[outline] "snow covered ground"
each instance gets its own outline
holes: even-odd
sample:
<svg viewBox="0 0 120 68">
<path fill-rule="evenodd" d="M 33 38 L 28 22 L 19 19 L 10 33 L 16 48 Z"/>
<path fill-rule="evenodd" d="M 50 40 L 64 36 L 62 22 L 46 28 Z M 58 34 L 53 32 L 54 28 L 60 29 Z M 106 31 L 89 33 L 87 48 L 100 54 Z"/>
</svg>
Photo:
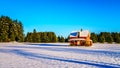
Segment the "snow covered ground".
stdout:
<svg viewBox="0 0 120 68">
<path fill-rule="evenodd" d="M 0 43 L 0 68 L 120 68 L 120 44 L 98 44 L 100 43 L 93 44 L 93 46 L 92 47 L 76 46 L 67 46 L 70 44 L 66 43 L 40 43 L 35 44 L 23 43 Z"/>
</svg>

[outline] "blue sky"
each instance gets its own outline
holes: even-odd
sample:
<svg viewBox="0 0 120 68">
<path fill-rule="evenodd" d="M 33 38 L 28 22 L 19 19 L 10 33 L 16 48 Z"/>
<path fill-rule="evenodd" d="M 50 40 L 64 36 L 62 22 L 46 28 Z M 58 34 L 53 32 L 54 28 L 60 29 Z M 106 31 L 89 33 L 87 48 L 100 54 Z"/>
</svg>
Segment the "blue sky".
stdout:
<svg viewBox="0 0 120 68">
<path fill-rule="evenodd" d="M 71 31 L 76 30 L 80 30 L 81 28 L 84 30 L 89 30 L 92 32 L 96 32 L 96 33 L 105 31 L 114 32 L 120 32 L 120 0 L 1 0 L 0 5 L 0 15 L 4 15 L 9 16 L 13 19 L 17 19 L 21 21 L 23 23 L 24 27 L 24 33 L 31 32 L 32 32 L 34 28 L 38 31 L 52 31 L 56 33 L 58 35 L 62 35 L 66 37 L 68 36 Z"/>
</svg>

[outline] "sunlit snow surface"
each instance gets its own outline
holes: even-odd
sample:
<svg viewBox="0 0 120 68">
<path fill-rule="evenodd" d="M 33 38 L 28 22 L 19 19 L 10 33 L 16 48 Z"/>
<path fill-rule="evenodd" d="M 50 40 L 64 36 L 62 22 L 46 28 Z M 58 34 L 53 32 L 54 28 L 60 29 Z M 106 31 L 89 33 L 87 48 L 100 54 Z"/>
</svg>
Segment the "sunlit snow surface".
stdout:
<svg viewBox="0 0 120 68">
<path fill-rule="evenodd" d="M 120 44 L 98 44 L 100 43 L 93 44 L 93 46 L 92 47 L 76 46 L 69 46 L 69 44 L 67 43 L 35 43 L 37 44 L 31 43 L 0 43 L 0 68 L 120 68 Z"/>
</svg>

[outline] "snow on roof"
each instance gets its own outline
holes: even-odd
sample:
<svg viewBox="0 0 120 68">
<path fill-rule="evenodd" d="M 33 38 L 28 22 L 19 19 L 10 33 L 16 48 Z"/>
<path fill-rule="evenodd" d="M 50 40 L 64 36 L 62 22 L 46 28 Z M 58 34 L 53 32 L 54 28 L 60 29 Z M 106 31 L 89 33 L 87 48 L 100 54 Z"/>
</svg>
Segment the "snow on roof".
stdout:
<svg viewBox="0 0 120 68">
<path fill-rule="evenodd" d="M 83 30 L 85 31 L 80 31 L 80 35 L 79 33 L 80 37 L 87 37 L 89 33 L 89 31 L 87 30 Z"/>
<path fill-rule="evenodd" d="M 74 37 L 78 36 L 78 32 L 72 32 L 71 34 L 70 32 L 70 37 Z"/>
<path fill-rule="evenodd" d="M 70 37 L 74 37 L 78 36 L 78 32 L 79 32 L 79 36 L 82 37 L 87 37 L 89 33 L 89 31 L 87 30 L 83 30 L 85 31 L 73 31 L 70 33 Z"/>
<path fill-rule="evenodd" d="M 73 31 L 70 33 L 79 32 L 77 31 Z"/>
</svg>

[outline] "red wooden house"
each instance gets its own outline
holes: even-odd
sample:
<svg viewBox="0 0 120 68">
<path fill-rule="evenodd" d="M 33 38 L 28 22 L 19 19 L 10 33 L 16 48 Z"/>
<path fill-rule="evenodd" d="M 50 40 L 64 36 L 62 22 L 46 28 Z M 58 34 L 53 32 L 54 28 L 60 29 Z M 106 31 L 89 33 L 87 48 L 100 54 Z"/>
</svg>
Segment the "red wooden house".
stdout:
<svg viewBox="0 0 120 68">
<path fill-rule="evenodd" d="M 83 31 L 72 31 L 70 34 L 70 38 L 69 36 L 70 40 L 69 38 L 70 45 L 83 46 L 91 46 L 92 44 L 92 40 L 90 38 L 90 32 L 87 30 Z"/>
</svg>

